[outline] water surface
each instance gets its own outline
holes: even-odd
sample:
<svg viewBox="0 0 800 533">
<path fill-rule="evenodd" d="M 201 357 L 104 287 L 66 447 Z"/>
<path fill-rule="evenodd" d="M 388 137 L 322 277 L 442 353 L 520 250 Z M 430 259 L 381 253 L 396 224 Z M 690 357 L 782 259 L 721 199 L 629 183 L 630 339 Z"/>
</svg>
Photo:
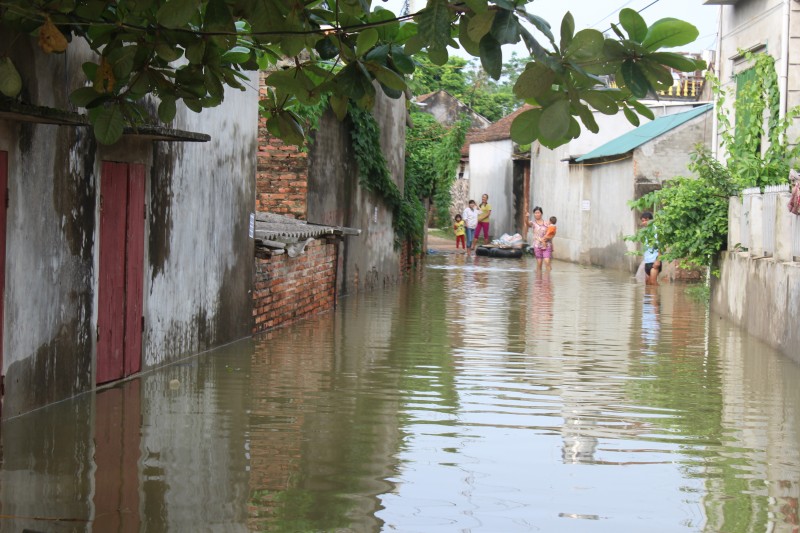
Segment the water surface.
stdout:
<svg viewBox="0 0 800 533">
<path fill-rule="evenodd" d="M 709 312 L 679 284 L 648 290 L 621 273 L 557 263 L 552 273 L 536 274 L 530 261 L 452 256 L 430 258 L 422 275 L 410 283 L 341 301 L 337 311 L 173 365 L 103 392 L 83 396 L 4 423 L 0 432 L 0 531 L 280 531 L 429 532 L 598 531 L 797 531 L 800 472 L 800 367 Z"/>
</svg>

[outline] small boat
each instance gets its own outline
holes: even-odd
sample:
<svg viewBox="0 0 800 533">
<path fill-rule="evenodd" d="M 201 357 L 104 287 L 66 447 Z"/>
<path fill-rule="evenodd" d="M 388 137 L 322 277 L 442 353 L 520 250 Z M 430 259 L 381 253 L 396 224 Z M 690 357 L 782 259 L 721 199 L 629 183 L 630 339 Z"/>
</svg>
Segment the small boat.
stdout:
<svg viewBox="0 0 800 533">
<path fill-rule="evenodd" d="M 523 252 L 522 248 L 506 248 L 491 246 L 478 246 L 475 251 L 477 256 L 485 256 L 503 258 L 520 258 L 523 256 Z"/>
</svg>

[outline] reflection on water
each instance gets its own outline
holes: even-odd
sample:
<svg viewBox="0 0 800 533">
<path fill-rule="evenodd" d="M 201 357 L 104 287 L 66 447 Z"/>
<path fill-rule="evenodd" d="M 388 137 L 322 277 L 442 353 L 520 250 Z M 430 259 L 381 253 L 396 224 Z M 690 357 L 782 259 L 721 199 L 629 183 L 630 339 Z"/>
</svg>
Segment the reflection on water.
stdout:
<svg viewBox="0 0 800 533">
<path fill-rule="evenodd" d="M 4 422 L 0 434 L 0 531 L 381 531 L 797 531 L 800 467 L 800 368 L 688 299 L 682 285 L 645 288 L 622 274 L 558 263 L 552 272 L 535 273 L 532 262 L 454 256 L 431 259 L 421 280 L 381 292 L 345 299 L 336 312 L 160 370 L 125 384 Z"/>
</svg>

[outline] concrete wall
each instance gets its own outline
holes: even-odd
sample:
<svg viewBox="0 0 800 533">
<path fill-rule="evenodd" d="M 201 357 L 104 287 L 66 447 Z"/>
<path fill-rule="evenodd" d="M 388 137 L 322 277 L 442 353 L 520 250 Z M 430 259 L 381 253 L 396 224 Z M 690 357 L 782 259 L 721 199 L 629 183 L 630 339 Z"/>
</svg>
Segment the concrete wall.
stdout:
<svg viewBox="0 0 800 533">
<path fill-rule="evenodd" d="M 171 127 L 214 134 L 212 142 L 192 145 L 145 141 L 129 135 L 112 147 L 98 146 L 89 128 L 40 124 L 0 118 L 0 149 L 9 152 L 9 197 L 2 373 L 5 377 L 4 418 L 94 388 L 94 377 L 99 251 L 100 168 L 103 160 L 140 163 L 147 168 L 145 242 L 143 368 L 149 367 L 249 334 L 253 243 L 248 234 L 248 214 L 253 210 L 257 95 L 254 91 L 227 93 L 224 105 L 197 115 L 182 109 Z M 23 100 L 36 105 L 73 109 L 67 98 L 71 90 L 85 83 L 80 65 L 92 55 L 79 39 L 71 44 L 66 54 L 45 56 L 28 37 L 19 37 L 12 49 L 24 81 Z M 1 46 L 15 36 L 2 35 Z"/>
<path fill-rule="evenodd" d="M 450 126 L 458 120 L 465 114 L 469 116 L 471 120 L 470 129 L 482 129 L 491 125 L 491 122 L 445 91 L 438 91 L 421 102 L 415 102 L 419 110 L 433 115 L 439 123 Z"/>
<path fill-rule="evenodd" d="M 309 222 L 335 226 L 344 226 L 361 229 L 360 237 L 345 240 L 340 251 L 344 258 L 339 275 L 341 293 L 345 293 L 376 289 L 397 281 L 401 273 L 401 251 L 394 246 L 395 238 L 392 212 L 379 195 L 367 191 L 359 185 L 358 170 L 352 151 L 347 124 L 340 122 L 329 112 L 323 115 L 309 150 L 308 205 L 307 218 Z M 389 99 L 378 89 L 373 114 L 381 129 L 381 146 L 392 179 L 402 192 L 404 185 L 405 139 L 405 101 Z"/>
<path fill-rule="evenodd" d="M 489 203 L 492 207 L 492 213 L 490 219 L 490 236 L 497 239 L 504 233 L 514 233 L 515 223 L 513 188 L 513 145 L 511 139 L 497 141 L 471 144 L 469 157 L 470 165 L 470 184 L 469 197 L 475 200 L 479 205 L 483 194 L 489 194 Z"/>
<path fill-rule="evenodd" d="M 531 197 L 529 202 L 530 212 L 537 206 L 541 206 L 546 217 L 554 215 L 558 217 L 558 231 L 554 241 L 554 258 L 562 260 L 581 263 L 582 244 L 584 228 L 584 215 L 581 209 L 581 201 L 589 192 L 584 193 L 584 165 L 570 165 L 561 159 L 569 158 L 569 146 L 564 146 L 551 150 L 536 143 L 532 146 L 531 169 Z M 532 232 L 528 231 L 526 236 L 527 242 L 532 243 Z"/>
<path fill-rule="evenodd" d="M 748 252 L 723 252 L 720 259 L 720 278 L 713 283 L 712 294 L 712 308 L 714 312 L 731 320 L 751 334 L 777 349 L 796 361 L 800 363 L 800 305 L 800 262 L 782 262 L 771 259 L 753 259 Z"/>
</svg>

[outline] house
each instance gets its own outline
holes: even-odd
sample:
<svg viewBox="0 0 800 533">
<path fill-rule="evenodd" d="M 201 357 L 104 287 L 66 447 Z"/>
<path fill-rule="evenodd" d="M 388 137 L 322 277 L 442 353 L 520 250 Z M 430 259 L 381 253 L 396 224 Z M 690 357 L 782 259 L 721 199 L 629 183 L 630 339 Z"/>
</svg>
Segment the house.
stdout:
<svg viewBox="0 0 800 533">
<path fill-rule="evenodd" d="M 531 162 L 531 206 L 541 206 L 546 217 L 558 216 L 558 234 L 554 242 L 555 257 L 562 260 L 633 271 L 640 260 L 626 254 L 635 248 L 623 238 L 636 232 L 637 219 L 627 203 L 661 187 L 667 179 L 686 174 L 691 152 L 699 142 L 710 146 L 712 135 L 712 104 L 671 106 L 670 111 L 680 110 L 657 118 L 579 155 L 599 134 L 589 139 L 582 137 L 555 150 L 549 150 L 536 143 L 533 147 Z M 614 132 L 616 128 L 608 123 L 600 125 L 600 132 Z M 609 116 L 607 122 L 625 117 Z"/>
<path fill-rule="evenodd" d="M 23 100 L 0 100 L 0 188 L 8 202 L 0 203 L 0 249 L 6 253 L 0 262 L 0 373 L 2 377 L 2 417 L 14 416 L 251 334 L 252 324 L 251 302 L 254 244 L 248 230 L 249 215 L 254 211 L 258 91 L 226 91 L 223 105 L 197 114 L 181 107 L 169 128 L 147 126 L 127 129 L 122 139 L 111 147 L 97 144 L 85 118 L 68 100 L 70 92 L 85 83 L 80 65 L 94 56 L 82 40 L 73 41 L 64 55 L 45 55 L 27 35 L 1 35 L 0 44 L 18 41 L 10 50 L 24 80 Z"/>
<path fill-rule="evenodd" d="M 722 87 L 735 95 L 747 79 L 747 72 L 751 66 L 743 52 L 765 53 L 775 58 L 778 77 L 778 90 L 780 94 L 780 117 L 785 116 L 787 110 L 800 105 L 800 80 L 797 65 L 800 60 L 800 2 L 789 0 L 705 0 L 704 5 L 719 5 L 718 76 Z M 790 138 L 797 138 L 800 133 L 800 126 L 789 131 Z M 727 104 L 732 105 L 733 98 Z"/>
<path fill-rule="evenodd" d="M 491 237 L 496 238 L 505 233 L 513 233 L 522 231 L 526 207 L 525 200 L 528 196 L 530 169 L 530 153 L 512 141 L 510 132 L 511 124 L 517 116 L 531 107 L 526 105 L 484 129 L 468 133 L 465 145 L 469 162 L 469 197 L 479 203 L 483 194 L 489 194 L 489 203 L 492 207 L 490 222 Z"/>
</svg>

